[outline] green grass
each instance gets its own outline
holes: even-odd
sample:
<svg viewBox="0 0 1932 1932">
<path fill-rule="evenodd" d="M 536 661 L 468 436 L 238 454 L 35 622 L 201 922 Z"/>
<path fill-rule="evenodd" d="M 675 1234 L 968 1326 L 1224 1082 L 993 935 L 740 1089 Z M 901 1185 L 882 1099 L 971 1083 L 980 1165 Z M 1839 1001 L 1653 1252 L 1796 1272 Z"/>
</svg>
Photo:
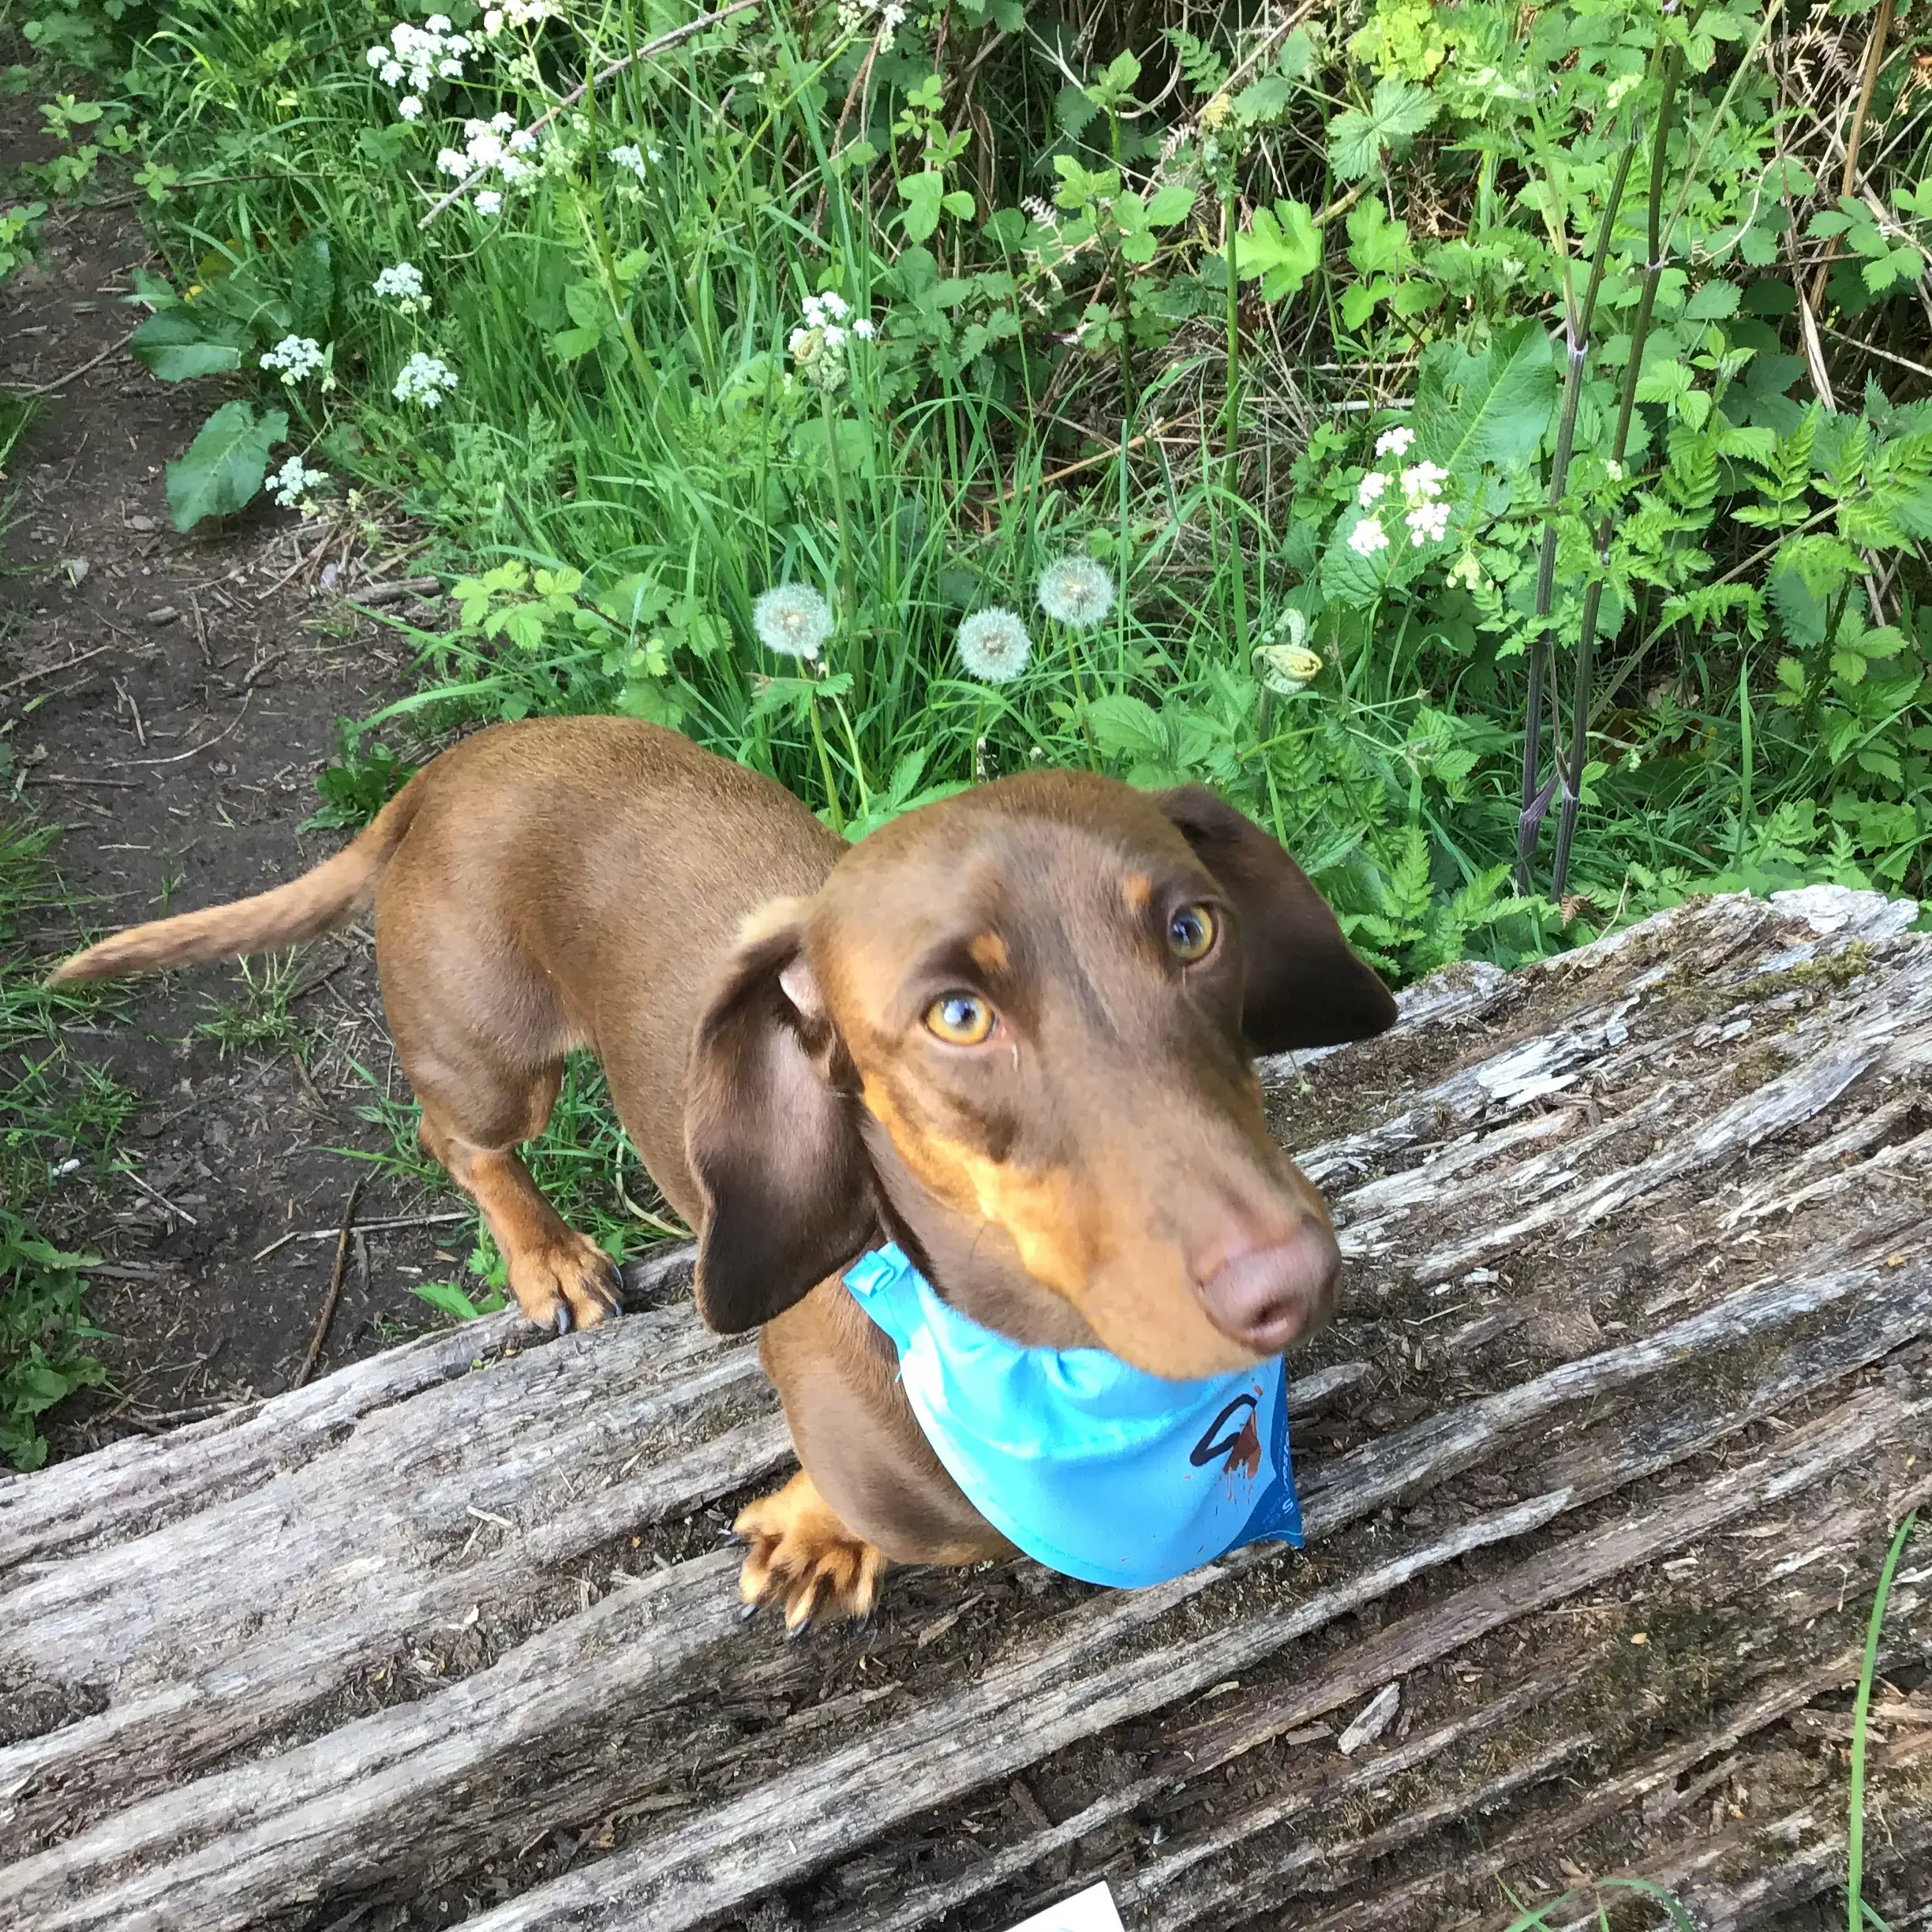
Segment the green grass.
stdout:
<svg viewBox="0 0 1932 1932">
<path fill-rule="evenodd" d="M 86 1347 L 98 1335 L 84 1312 L 85 1270 L 94 1257 L 68 1250 L 76 1209 L 94 1178 L 105 1172 L 114 1140 L 132 1109 L 131 1098 L 107 1075 L 73 1058 L 62 1039 L 62 1024 L 78 1017 L 80 1002 L 39 985 L 43 963 L 26 957 L 20 934 L 23 919 L 57 894 L 49 854 L 55 836 L 0 801 L 0 1462 L 24 1470 L 40 1466 L 48 1451 L 40 1418 L 73 1391 L 102 1380 L 105 1371 Z"/>
<path fill-rule="evenodd" d="M 1698 32 L 1646 0 L 1538 11 L 1375 0 L 1368 35 L 1190 39 L 1178 12 L 1052 58 L 1004 5 L 954 7 L 943 47 L 915 19 L 886 48 L 819 14 L 759 9 L 593 88 L 496 217 L 462 201 L 418 228 L 466 114 L 529 124 L 582 77 L 688 16 L 606 0 L 504 43 L 481 43 L 413 124 L 361 56 L 394 17 L 361 0 L 163 0 L 114 21 L 77 0 L 42 17 L 41 42 L 99 65 L 89 120 L 61 108 L 71 168 L 140 159 L 165 262 L 140 349 L 160 374 L 256 364 L 288 334 L 314 340 L 327 374 L 254 385 L 283 426 L 189 459 L 208 501 L 294 455 L 322 471 L 321 515 L 417 519 L 463 593 L 455 630 L 412 632 L 422 686 L 359 736 L 323 808 L 349 822 L 388 787 L 379 761 L 415 728 L 545 711 L 617 711 L 659 720 L 779 777 L 851 834 L 946 788 L 1043 761 L 1217 786 L 1295 849 L 1363 947 L 1401 978 L 1472 950 L 1513 963 L 1709 886 L 1920 883 L 1932 820 L 1919 501 L 1932 490 L 1932 416 L 1870 389 L 1863 416 L 1807 417 L 1788 261 L 1760 192 L 1767 166 L 1803 163 L 1748 53 L 1762 15 L 1709 9 Z M 1547 635 L 1565 680 L 1599 521 L 1611 536 L 1572 897 L 1549 904 L 1548 840 L 1512 889 L 1528 670 Z M 1444 536 L 1361 558 L 1347 545 L 1379 435 L 1408 423 L 1447 472 Z M 1872 259 L 1849 230 L 1825 303 L 1836 327 L 1880 339 L 1917 313 L 1904 268 Z M 1541 335 L 1601 237 L 1608 268 L 1586 373 L 1567 405 Z M 788 580 L 822 591 L 837 623 L 817 667 L 776 657 L 754 636 L 755 598 Z M 1097 559 L 1121 592 L 1106 623 L 1076 635 L 1035 608 L 1041 567 L 1069 552 Z M 968 676 L 954 644 L 964 616 L 998 603 L 1032 625 L 1033 659 L 1009 684 Z M 1627 442 L 1613 433 L 1654 202 L 1664 251 Z M 831 290 L 880 328 L 875 342 L 791 346 L 811 295 Z M 1575 454 L 1559 484 L 1552 597 L 1534 594 L 1552 453 L 1568 425 Z M 440 358 L 457 380 L 433 410 L 391 393 L 412 354 Z M 1266 653 L 1298 642 L 1321 660 L 1299 689 L 1273 691 Z M 374 292 L 379 272 L 405 260 L 422 273 L 426 313 Z M 1788 176 L 1802 219 L 1834 220 L 1829 192 Z M 1474 87 L 1477 69 L 1544 75 L 1554 88 Z M 1229 206 L 1241 227 L 1234 304 L 1219 232 Z M 1902 114 L 1903 54 L 1887 63 L 1877 111 Z M 1657 176 L 1647 146 L 1683 40 Z M 1932 243 L 1913 202 L 1890 246 Z M 1628 192 L 1606 207 L 1612 163 L 1630 151 Z M 1887 164 L 1911 194 L 1918 151 Z"/>
</svg>

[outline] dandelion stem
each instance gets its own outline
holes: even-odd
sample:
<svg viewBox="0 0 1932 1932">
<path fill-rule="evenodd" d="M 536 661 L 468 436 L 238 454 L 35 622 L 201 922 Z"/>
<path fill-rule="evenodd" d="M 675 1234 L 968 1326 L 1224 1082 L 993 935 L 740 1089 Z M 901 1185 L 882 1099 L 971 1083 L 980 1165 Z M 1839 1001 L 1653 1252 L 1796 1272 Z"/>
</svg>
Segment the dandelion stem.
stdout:
<svg viewBox="0 0 1932 1932">
<path fill-rule="evenodd" d="M 862 818 L 870 817 L 871 796 L 864 771 L 863 759 L 851 718 L 843 700 L 834 695 L 832 702 L 840 721 L 851 754 L 854 777 L 859 794 L 859 809 Z"/>
<path fill-rule="evenodd" d="M 816 692 L 814 689 L 807 692 L 807 705 L 809 721 L 826 792 L 828 813 L 833 830 L 842 837 L 845 830 L 845 823 L 833 771 L 821 725 Z"/>
</svg>

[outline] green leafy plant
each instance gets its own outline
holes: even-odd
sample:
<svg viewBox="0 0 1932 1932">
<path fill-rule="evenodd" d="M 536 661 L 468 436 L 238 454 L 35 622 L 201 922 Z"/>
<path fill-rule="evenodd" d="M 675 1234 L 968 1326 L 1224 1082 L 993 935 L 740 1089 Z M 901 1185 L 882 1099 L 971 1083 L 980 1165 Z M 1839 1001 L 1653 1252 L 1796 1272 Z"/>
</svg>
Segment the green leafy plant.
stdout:
<svg viewBox="0 0 1932 1932">
<path fill-rule="evenodd" d="M 0 1460 L 21 1471 L 41 1467 L 49 1447 L 39 1422 L 47 1410 L 77 1390 L 100 1382 L 106 1374 L 103 1365 L 80 1346 L 99 1334 L 85 1320 L 82 1305 L 83 1272 L 96 1257 L 62 1251 L 34 1234 L 21 1215 L 0 1208 Z"/>
</svg>

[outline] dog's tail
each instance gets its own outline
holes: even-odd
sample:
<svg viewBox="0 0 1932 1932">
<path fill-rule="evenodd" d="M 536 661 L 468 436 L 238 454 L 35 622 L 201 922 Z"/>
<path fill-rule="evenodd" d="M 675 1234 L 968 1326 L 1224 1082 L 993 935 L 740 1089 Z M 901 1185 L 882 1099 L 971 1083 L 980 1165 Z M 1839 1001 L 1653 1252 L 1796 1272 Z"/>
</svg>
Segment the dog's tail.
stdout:
<svg viewBox="0 0 1932 1932">
<path fill-rule="evenodd" d="M 134 927 L 90 947 L 62 962 L 50 976 L 49 984 L 103 979 L 169 967 L 272 949 L 317 936 L 345 923 L 369 904 L 380 874 L 402 839 L 422 802 L 427 770 L 412 779 L 350 845 L 289 884 L 244 900 Z"/>
</svg>

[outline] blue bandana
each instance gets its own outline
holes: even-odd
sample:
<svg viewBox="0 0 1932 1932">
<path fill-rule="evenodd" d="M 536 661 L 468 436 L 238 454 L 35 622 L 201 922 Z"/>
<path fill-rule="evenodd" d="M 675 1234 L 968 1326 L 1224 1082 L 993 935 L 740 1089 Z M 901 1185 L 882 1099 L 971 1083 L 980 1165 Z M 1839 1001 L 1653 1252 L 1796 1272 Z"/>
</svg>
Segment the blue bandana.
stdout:
<svg viewBox="0 0 1932 1932">
<path fill-rule="evenodd" d="M 867 1252 L 844 1277 L 848 1290 L 897 1349 L 903 1389 L 932 1448 L 973 1507 L 1017 1547 L 1046 1567 L 1088 1582 L 1135 1588 L 1166 1582 L 1248 1543 L 1269 1539 L 1303 1541 L 1288 1451 L 1285 1368 L 1279 1357 L 1234 1373 L 1181 1382 L 1156 1377 L 1102 1350 L 1028 1347 L 983 1327 L 944 1302 L 896 1244 Z"/>
</svg>

